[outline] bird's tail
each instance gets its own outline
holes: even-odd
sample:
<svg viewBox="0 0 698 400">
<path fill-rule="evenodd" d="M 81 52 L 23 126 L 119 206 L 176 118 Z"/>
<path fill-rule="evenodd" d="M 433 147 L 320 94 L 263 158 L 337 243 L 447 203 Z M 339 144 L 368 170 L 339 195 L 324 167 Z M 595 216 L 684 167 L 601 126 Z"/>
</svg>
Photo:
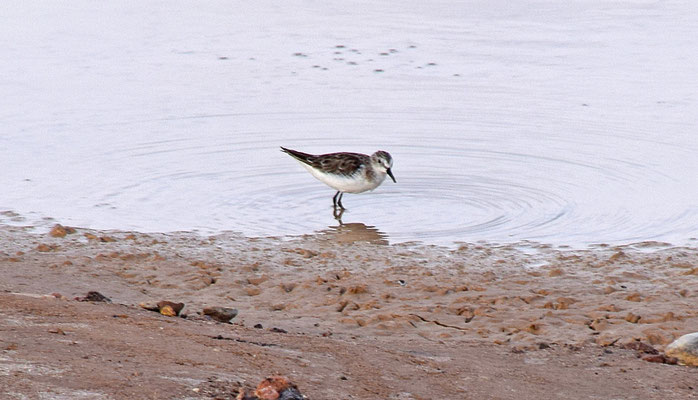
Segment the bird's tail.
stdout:
<svg viewBox="0 0 698 400">
<path fill-rule="evenodd" d="M 281 151 L 287 154 L 288 154 L 297 160 L 306 164 L 310 165 L 315 157 L 315 156 L 310 154 L 301 152 L 294 150 L 281 147 Z"/>
</svg>

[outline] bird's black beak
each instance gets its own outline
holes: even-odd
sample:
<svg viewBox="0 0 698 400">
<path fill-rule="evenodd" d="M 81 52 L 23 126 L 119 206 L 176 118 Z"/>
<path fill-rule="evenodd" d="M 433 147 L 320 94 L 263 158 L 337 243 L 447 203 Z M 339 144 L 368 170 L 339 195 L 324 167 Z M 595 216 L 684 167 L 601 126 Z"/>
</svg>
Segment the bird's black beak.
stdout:
<svg viewBox="0 0 698 400">
<path fill-rule="evenodd" d="M 386 171 L 387 173 L 391 178 L 394 182 L 395 184 L 396 182 L 396 180 L 392 173 L 392 172 L 390 168 L 389 167 Z"/>
</svg>

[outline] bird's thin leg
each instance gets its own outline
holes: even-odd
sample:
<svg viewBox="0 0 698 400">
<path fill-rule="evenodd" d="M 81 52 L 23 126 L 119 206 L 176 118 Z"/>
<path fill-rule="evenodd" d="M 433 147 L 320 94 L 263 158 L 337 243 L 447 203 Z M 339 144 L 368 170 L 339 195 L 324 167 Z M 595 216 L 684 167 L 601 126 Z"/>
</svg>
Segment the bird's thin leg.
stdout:
<svg viewBox="0 0 698 400">
<path fill-rule="evenodd" d="M 345 209 L 342 204 L 341 200 L 343 196 L 343 192 L 340 192 L 339 199 L 338 197 L 337 203 L 341 209 L 341 210 L 345 210 Z"/>
<path fill-rule="evenodd" d="M 343 219 L 341 219 L 344 212 L 344 209 L 339 209 L 336 207 L 335 206 L 333 213 L 334 218 L 338 221 L 340 225 L 343 225 L 342 220 Z"/>
<path fill-rule="evenodd" d="M 334 208 L 337 208 L 337 202 L 338 196 L 339 196 L 341 192 L 339 191 L 337 191 L 333 198 L 333 202 Z M 341 208 L 341 204 L 340 202 L 340 206 Z"/>
</svg>

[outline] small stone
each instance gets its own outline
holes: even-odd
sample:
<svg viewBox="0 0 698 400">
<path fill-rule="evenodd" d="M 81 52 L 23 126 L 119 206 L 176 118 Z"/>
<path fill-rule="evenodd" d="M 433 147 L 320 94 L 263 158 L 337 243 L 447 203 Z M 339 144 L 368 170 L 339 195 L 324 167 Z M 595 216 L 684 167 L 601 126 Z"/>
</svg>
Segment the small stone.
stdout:
<svg viewBox="0 0 698 400">
<path fill-rule="evenodd" d="M 177 303 L 169 301 L 161 301 L 157 303 L 158 310 L 162 315 L 169 316 L 178 316 L 181 311 L 184 307 L 184 303 Z"/>
<path fill-rule="evenodd" d="M 49 235 L 53 237 L 62 238 L 66 236 L 67 235 L 67 231 L 66 230 L 62 225 L 58 224 L 53 227 L 49 233 Z"/>
<path fill-rule="evenodd" d="M 256 296 L 260 294 L 261 293 L 261 289 L 257 287 L 248 287 L 244 289 L 246 294 L 249 296 Z"/>
<path fill-rule="evenodd" d="M 676 358 L 679 364 L 698 367 L 698 332 L 687 334 L 682 336 L 668 345 L 665 351 L 667 356 Z"/>
<path fill-rule="evenodd" d="M 209 316 L 215 320 L 223 323 L 227 323 L 238 315 L 238 310 L 236 309 L 224 307 L 219 307 L 207 307 L 203 309 L 203 314 Z"/>
<path fill-rule="evenodd" d="M 303 400 L 304 396 L 299 392 L 296 385 L 291 383 L 286 377 L 280 376 L 273 376 L 262 381 L 257 387 L 254 392 L 254 395 L 260 400 Z"/>
<path fill-rule="evenodd" d="M 58 328 L 53 328 L 48 330 L 49 334 L 50 333 L 62 335 L 66 335 L 66 334 L 62 329 Z"/>
<path fill-rule="evenodd" d="M 75 300 L 85 302 L 89 301 L 90 302 L 105 302 L 109 303 L 113 302 L 107 297 L 96 291 L 89 291 L 86 296 L 82 297 L 76 297 Z"/>
<path fill-rule="evenodd" d="M 166 305 L 164 306 L 159 308 L 160 315 L 161 314 L 165 316 L 172 317 L 173 317 L 177 315 L 172 306 L 168 305 Z"/>
</svg>

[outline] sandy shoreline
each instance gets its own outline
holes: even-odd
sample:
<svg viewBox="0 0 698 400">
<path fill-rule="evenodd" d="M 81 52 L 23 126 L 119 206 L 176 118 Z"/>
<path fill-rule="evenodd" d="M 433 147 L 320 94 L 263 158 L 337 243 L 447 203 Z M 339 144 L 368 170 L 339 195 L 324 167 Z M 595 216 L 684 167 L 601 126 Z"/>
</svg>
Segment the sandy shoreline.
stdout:
<svg viewBox="0 0 698 400">
<path fill-rule="evenodd" d="M 601 246 L 586 250 L 567 250 L 533 243 L 513 245 L 465 244 L 456 249 L 417 245 L 386 245 L 381 237 L 351 229 L 287 240 L 270 238 L 252 239 L 230 234 L 204 237 L 189 233 L 149 234 L 130 232 L 104 232 L 81 229 L 64 237 L 30 233 L 26 228 L 0 227 L 0 284 L 4 315 L 0 323 L 0 382 L 9 398 L 38 398 L 41 393 L 86 391 L 84 398 L 121 398 L 140 395 L 150 398 L 234 398 L 235 382 L 252 385 L 269 374 L 288 375 L 309 398 L 550 398 L 582 393 L 580 397 L 683 398 L 696 395 L 695 368 L 645 362 L 625 346 L 640 341 L 660 351 L 676 337 L 698 330 L 698 249 L 650 242 L 624 246 Z M 65 341 L 75 341 L 75 348 L 101 347 L 100 354 L 116 354 L 99 360 L 100 369 L 119 368 L 86 386 L 84 378 L 95 374 L 80 365 L 97 361 L 61 349 Z M 185 318 L 170 318 L 138 308 L 139 302 L 183 301 Z M 205 306 L 235 307 L 240 312 L 231 324 L 213 323 L 198 315 Z M 110 298 L 114 304 L 86 303 L 69 300 L 95 290 Z M 156 390 L 142 381 L 145 376 L 158 382 Z M 138 361 L 131 363 L 117 357 L 121 352 Z M 174 356 L 166 347 L 180 342 Z M 211 339 L 216 336 L 244 339 L 237 341 Z M 144 346 L 154 350 L 147 355 L 137 351 Z M 588 380 L 600 380 L 606 384 L 583 384 Z M 41 297 L 55 292 L 66 298 Z M 274 342 L 275 346 L 259 346 L 252 343 Z M 61 325 L 61 335 L 48 331 Z M 101 314 L 125 317 L 100 319 Z"/>
</svg>

